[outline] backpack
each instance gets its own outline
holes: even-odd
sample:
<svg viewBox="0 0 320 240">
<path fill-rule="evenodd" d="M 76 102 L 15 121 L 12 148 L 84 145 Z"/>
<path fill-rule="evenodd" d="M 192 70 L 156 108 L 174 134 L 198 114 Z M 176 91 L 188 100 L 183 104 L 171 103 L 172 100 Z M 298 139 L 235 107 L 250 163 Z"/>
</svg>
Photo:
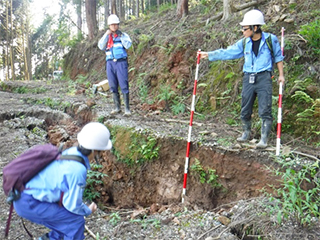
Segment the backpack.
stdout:
<svg viewBox="0 0 320 240">
<path fill-rule="evenodd" d="M 58 148 L 51 144 L 45 144 L 43 145 L 37 145 L 31 148 L 23 153 L 13 160 L 3 168 L 3 188 L 5 193 L 8 197 L 7 202 L 11 204 L 9 214 L 5 231 L 5 237 L 7 237 L 9 233 L 10 222 L 11 220 L 13 208 L 13 201 L 20 199 L 20 194 L 25 188 L 25 184 L 29 181 L 38 173 L 55 160 L 73 160 L 81 163 L 85 166 L 85 162 L 83 158 L 79 156 L 75 155 L 61 155 L 62 146 Z M 23 222 L 23 226 L 31 238 L 32 236 L 26 228 Z"/>
<path fill-rule="evenodd" d="M 54 160 L 72 160 L 77 161 L 85 165 L 85 163 L 82 157 L 74 155 L 61 155 L 62 148 L 63 147 L 59 148 L 51 144 L 46 144 L 42 145 L 37 145 L 31 148 L 23 153 L 13 160 L 3 168 L 3 188 L 5 193 L 8 197 L 7 201 L 11 202 L 15 200 L 14 198 L 16 194 L 17 194 L 25 189 L 25 184 L 32 179 L 35 175 L 46 167 L 50 163 Z"/>
<path fill-rule="evenodd" d="M 271 54 L 272 60 L 274 63 L 274 56 L 272 44 L 271 34 L 268 34 L 270 35 L 266 38 L 266 42 Z M 245 52 L 246 42 L 246 38 L 243 38 L 242 45 L 243 43 L 243 52 Z"/>
</svg>

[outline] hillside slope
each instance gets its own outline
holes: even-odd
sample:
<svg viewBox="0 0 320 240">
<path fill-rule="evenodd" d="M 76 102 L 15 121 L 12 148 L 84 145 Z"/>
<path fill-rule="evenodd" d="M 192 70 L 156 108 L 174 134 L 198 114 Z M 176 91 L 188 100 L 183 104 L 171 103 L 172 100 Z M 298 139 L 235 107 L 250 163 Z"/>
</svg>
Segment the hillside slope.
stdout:
<svg viewBox="0 0 320 240">
<path fill-rule="evenodd" d="M 122 22 L 120 29 L 128 33 L 133 41 L 133 45 L 129 52 L 130 89 L 134 107 L 151 111 L 158 110 L 167 111 L 179 117 L 188 115 L 188 106 L 190 106 L 195 74 L 196 53 L 199 48 L 205 51 L 227 47 L 242 37 L 239 25 L 244 13 L 249 9 L 237 10 L 243 1 L 235 1 L 232 14 L 228 21 L 221 21 L 222 6 L 214 2 L 205 2 L 196 6 L 191 6 L 190 13 L 185 19 L 176 19 L 174 7 L 163 8 L 159 13 L 150 13 L 138 19 Z M 284 1 L 269 0 L 255 6 L 265 13 L 265 20 L 267 24 L 262 30 L 281 36 L 281 28 L 285 27 L 285 74 L 287 82 L 283 95 L 283 120 L 282 129 L 284 138 L 288 137 L 285 141 L 291 141 L 297 138 L 302 141 L 318 146 L 320 139 L 320 78 L 319 45 L 315 45 L 319 38 L 318 18 L 320 6 L 319 1 Z M 196 111 L 202 115 L 195 116 L 203 119 L 215 119 L 233 126 L 239 126 L 239 121 L 242 66 L 243 60 L 239 60 L 211 62 L 203 59 L 200 64 Z M 97 42 L 105 31 L 101 31 L 94 41 L 80 43 L 65 56 L 65 69 L 70 78 L 75 79 L 81 75 L 93 84 L 106 79 L 104 53 L 97 48 Z M 276 127 L 278 87 L 274 82 L 274 100 L 273 104 L 274 124 L 274 131 Z M 256 109 L 253 116 L 255 133 L 253 137 L 258 137 L 260 125 Z M 302 26 L 309 24 L 306 28 Z"/>
</svg>

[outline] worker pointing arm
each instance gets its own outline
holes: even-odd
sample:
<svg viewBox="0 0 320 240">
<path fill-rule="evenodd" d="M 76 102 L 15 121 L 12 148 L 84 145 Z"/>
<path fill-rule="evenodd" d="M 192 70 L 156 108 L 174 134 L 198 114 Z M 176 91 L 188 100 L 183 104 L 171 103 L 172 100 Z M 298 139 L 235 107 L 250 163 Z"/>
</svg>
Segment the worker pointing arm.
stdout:
<svg viewBox="0 0 320 240">
<path fill-rule="evenodd" d="M 236 141 L 244 142 L 249 140 L 251 129 L 251 120 L 254 101 L 258 96 L 258 106 L 259 116 L 262 122 L 261 129 L 261 138 L 259 142 L 256 146 L 258 148 L 266 148 L 268 139 L 271 129 L 273 119 L 272 112 L 272 80 L 273 64 L 276 63 L 279 73 L 278 82 L 284 84 L 285 80 L 283 70 L 283 58 L 280 45 L 276 36 L 272 34 L 263 32 L 260 26 L 265 25 L 263 14 L 258 10 L 251 10 L 245 14 L 243 20 L 240 24 L 244 38 L 239 40 L 234 44 L 226 49 L 219 49 L 214 51 L 204 52 L 200 52 L 200 57 L 209 59 L 210 61 L 236 59 L 244 57 L 243 73 L 244 73 L 242 84 L 243 84 L 242 93 L 241 112 L 240 116 L 242 123 L 243 133 Z"/>
</svg>

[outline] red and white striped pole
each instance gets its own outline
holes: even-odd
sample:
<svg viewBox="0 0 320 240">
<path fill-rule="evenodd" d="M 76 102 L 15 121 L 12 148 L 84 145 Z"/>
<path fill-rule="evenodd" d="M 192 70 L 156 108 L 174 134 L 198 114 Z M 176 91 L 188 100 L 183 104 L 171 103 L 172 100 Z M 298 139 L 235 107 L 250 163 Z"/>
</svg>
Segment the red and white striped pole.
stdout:
<svg viewBox="0 0 320 240">
<path fill-rule="evenodd" d="M 277 130 L 277 134 L 276 151 L 276 156 L 279 156 L 280 154 L 281 136 L 281 132 L 282 114 L 282 95 L 283 89 L 282 82 L 280 82 L 279 85 L 279 91 L 278 108 L 278 113 Z M 281 32 L 281 48 L 282 54 L 284 57 L 284 31 L 285 31 L 284 27 L 282 27 Z"/>
<path fill-rule="evenodd" d="M 190 121 L 189 125 L 188 140 L 186 154 L 186 158 L 184 172 L 183 193 L 182 191 L 182 203 L 184 203 L 184 198 L 186 194 L 187 178 L 188 171 L 189 165 L 189 157 L 191 140 L 191 136 L 193 119 L 195 108 L 195 101 L 197 86 L 198 75 L 200 60 L 200 54 L 201 50 L 199 49 L 197 53 L 197 62 L 196 69 L 194 86 L 193 93 L 191 108 Z"/>
</svg>

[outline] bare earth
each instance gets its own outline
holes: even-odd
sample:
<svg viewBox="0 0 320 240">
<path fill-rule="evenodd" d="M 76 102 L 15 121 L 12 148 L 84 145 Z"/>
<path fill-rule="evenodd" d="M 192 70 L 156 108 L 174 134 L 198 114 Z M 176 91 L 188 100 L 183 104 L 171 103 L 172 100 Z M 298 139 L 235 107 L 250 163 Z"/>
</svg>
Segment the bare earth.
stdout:
<svg viewBox="0 0 320 240">
<path fill-rule="evenodd" d="M 271 146 L 264 151 L 254 150 L 254 144 L 240 145 L 234 141 L 241 131 L 240 127 L 232 127 L 223 123 L 221 118 L 204 121 L 194 120 L 192 135 L 191 164 L 197 159 L 205 166 L 216 169 L 222 185 L 227 191 L 212 188 L 208 185 L 201 184 L 196 176 L 190 175 L 188 182 L 188 190 L 185 204 L 181 204 L 181 199 L 186 143 L 189 125 L 189 114 L 177 117 L 159 110 L 161 106 L 149 106 L 141 105 L 134 95 L 131 104 L 133 115 L 128 119 L 119 114 L 115 116 L 108 115 L 112 108 L 111 96 L 96 95 L 92 96 L 91 91 L 79 86 L 76 96 L 67 94 L 67 83 L 38 81 L 24 82 L 18 81 L 7 83 L 5 88 L 0 86 L 1 109 L 0 114 L 0 159 L 1 169 L 18 154 L 34 145 L 49 142 L 56 144 L 64 141 L 68 147 L 75 143 L 76 134 L 86 122 L 104 118 L 105 123 L 113 126 L 118 125 L 138 130 L 149 129 L 160 139 L 161 147 L 159 161 L 147 164 L 139 168 L 130 169 L 123 164 L 117 162 L 115 157 L 110 152 L 105 154 L 102 171 L 108 175 L 103 184 L 96 187 L 102 196 L 97 201 L 100 209 L 87 219 L 86 228 L 87 239 L 236 239 L 241 239 L 245 225 L 262 219 L 254 211 L 261 207 L 256 200 L 261 194 L 260 190 L 265 186 L 277 182 L 263 166 L 274 164 L 270 154 L 275 152 L 274 140 L 271 140 Z M 319 222 L 315 221 L 315 226 L 311 231 L 289 224 L 280 228 L 272 226 L 271 219 L 263 227 L 267 232 L 260 234 L 255 227 L 246 230 L 253 236 L 242 239 L 258 239 L 259 234 L 265 235 L 266 239 L 319 239 Z M 289 136 L 284 136 L 283 151 L 295 151 L 303 156 L 320 157 L 319 149 L 308 146 Z M 14 213 L 12 218 L 9 239 L 30 239 L 23 227 L 21 219 Z M 1 231 L 4 231 L 10 206 L 5 202 L 6 198 L 1 187 Z M 49 230 L 41 226 L 33 224 L 25 220 L 25 224 L 34 237 L 38 237 Z M 20 94 L 12 92 L 19 86 L 34 89 L 41 87 L 47 90 L 43 93 L 30 93 Z M 219 139 L 228 139 L 231 144 L 222 144 Z M 46 103 L 60 110 L 55 110 L 38 102 Z M 55 103 L 62 100 L 60 104 Z"/>
</svg>

